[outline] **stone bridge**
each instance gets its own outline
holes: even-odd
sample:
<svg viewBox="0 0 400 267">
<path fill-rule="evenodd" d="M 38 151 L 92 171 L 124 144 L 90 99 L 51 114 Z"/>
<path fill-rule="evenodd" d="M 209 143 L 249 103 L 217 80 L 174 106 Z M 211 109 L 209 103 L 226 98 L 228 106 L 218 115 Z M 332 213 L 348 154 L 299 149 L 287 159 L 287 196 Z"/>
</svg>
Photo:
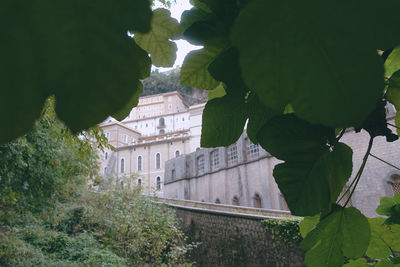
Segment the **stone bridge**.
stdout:
<svg viewBox="0 0 400 267">
<path fill-rule="evenodd" d="M 165 204 L 174 209 L 177 217 L 181 219 L 183 230 L 188 237 L 188 242 L 202 242 L 191 254 L 191 259 L 197 263 L 196 266 L 277 266 L 281 267 L 286 266 L 304 266 L 304 254 L 298 244 L 294 245 L 289 245 L 276 238 L 274 239 L 269 231 L 267 231 L 262 221 L 266 219 L 279 219 L 283 217 L 293 217 L 289 212 L 285 211 L 260 209 L 247 207 L 217 204 L 193 201 L 160 198 L 156 198 L 155 201 Z"/>
</svg>

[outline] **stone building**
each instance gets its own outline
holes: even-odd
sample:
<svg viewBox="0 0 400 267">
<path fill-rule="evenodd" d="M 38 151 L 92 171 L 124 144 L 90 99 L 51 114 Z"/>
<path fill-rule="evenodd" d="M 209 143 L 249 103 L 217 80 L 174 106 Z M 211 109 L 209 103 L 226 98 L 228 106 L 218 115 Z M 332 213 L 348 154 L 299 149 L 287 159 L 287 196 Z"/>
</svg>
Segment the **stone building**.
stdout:
<svg viewBox="0 0 400 267">
<path fill-rule="evenodd" d="M 274 166 L 280 162 L 257 145 L 252 144 L 244 133 L 236 143 L 226 148 L 225 147 L 201 149 L 191 153 L 166 162 L 165 170 L 164 197 L 198 201 L 272 209 L 287 209 L 286 204 L 272 176 Z M 400 171 L 395 167 L 400 165 L 400 140 L 390 143 L 386 142 L 385 137 L 376 137 L 361 179 L 349 203 L 358 208 L 367 216 L 371 217 L 376 216 L 375 210 L 379 204 L 380 198 L 384 196 L 391 196 L 395 193 L 400 193 Z M 353 149 L 353 172 L 349 184 L 357 172 L 360 166 L 368 145 L 369 135 L 364 131 L 356 133 L 351 129 L 344 134 L 341 140 Z M 392 106 L 387 106 L 389 122 L 394 124 L 394 116 L 395 112 Z"/>
<path fill-rule="evenodd" d="M 272 176 L 272 172 L 273 168 L 279 161 L 268 153 L 258 145 L 253 144 L 244 133 L 235 144 L 228 147 L 209 148 L 205 148 L 166 162 L 165 170 L 164 197 L 169 198 L 191 200 L 241 206 L 247 206 L 259 208 L 283 210 L 287 210 L 286 204 Z"/>
<path fill-rule="evenodd" d="M 169 93 L 140 97 L 138 104 L 123 121 L 119 122 L 110 117 L 104 122 L 99 125 L 103 130 L 110 144 L 114 146 L 115 151 L 106 150 L 101 156 L 101 169 L 105 177 L 113 176 L 122 177 L 127 177 L 133 174 L 137 175 L 134 182 L 143 186 L 147 192 L 157 192 L 158 195 L 162 195 L 164 178 L 164 162 L 168 160 L 193 151 L 200 146 L 201 122 L 202 111 L 205 105 L 203 104 L 188 107 L 181 96 L 178 92 L 171 92 Z"/>
</svg>

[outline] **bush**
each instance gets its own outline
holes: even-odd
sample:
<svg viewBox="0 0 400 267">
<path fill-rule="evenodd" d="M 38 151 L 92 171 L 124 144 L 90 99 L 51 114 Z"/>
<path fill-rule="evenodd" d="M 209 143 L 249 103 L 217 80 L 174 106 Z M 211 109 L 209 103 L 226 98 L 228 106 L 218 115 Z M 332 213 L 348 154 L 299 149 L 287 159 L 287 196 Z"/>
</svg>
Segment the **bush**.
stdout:
<svg viewBox="0 0 400 267">
<path fill-rule="evenodd" d="M 137 187 L 132 190 L 119 187 L 102 192 L 94 192 L 87 189 L 87 180 L 95 178 L 98 168 L 95 150 L 87 139 L 74 136 L 55 118 L 52 101 L 50 98 L 44 113 L 34 129 L 27 135 L 0 147 L 0 266 L 132 266 L 143 265 L 159 266 L 163 265 L 174 266 L 185 262 L 185 256 L 194 246 L 185 244 L 185 237 L 178 227 L 178 223 L 173 213 L 167 208 L 154 203 L 143 195 Z M 96 140 L 107 140 L 93 130 Z M 97 141 L 97 146 L 106 146 Z"/>
<path fill-rule="evenodd" d="M 267 219 L 263 221 L 267 231 L 269 232 L 274 240 L 283 242 L 287 244 L 288 246 L 292 246 L 296 245 L 300 243 L 302 239 L 300 232 L 300 228 L 299 226 L 302 219 L 298 218 L 276 218 L 272 219 Z"/>
<path fill-rule="evenodd" d="M 15 234 L 5 233 L 0 233 L 0 266 L 36 266 L 44 263 L 45 261 L 44 257 L 40 250 L 36 249 L 17 237 Z"/>
<path fill-rule="evenodd" d="M 185 256 L 192 247 L 185 245 L 185 237 L 178 227 L 178 222 L 173 212 L 165 206 L 161 206 L 153 202 L 147 197 L 143 196 L 139 188 L 133 190 L 113 189 L 107 192 L 92 192 L 87 194 L 86 199 L 85 206 L 76 207 L 73 212 L 66 213 L 71 217 L 63 219 L 60 224 L 63 229 L 76 229 L 93 233 L 99 241 L 118 255 L 127 259 L 129 263 L 133 265 L 141 264 L 177 264 L 185 262 Z M 96 207 L 93 209 L 88 207 Z"/>
</svg>

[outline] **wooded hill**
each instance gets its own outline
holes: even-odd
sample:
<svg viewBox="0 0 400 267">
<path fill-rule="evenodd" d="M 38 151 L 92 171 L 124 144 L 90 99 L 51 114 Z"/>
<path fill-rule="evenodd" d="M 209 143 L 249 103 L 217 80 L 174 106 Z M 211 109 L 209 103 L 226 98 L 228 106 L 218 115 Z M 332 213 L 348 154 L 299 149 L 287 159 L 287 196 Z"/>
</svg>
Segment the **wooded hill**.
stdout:
<svg viewBox="0 0 400 267">
<path fill-rule="evenodd" d="M 186 86 L 180 84 L 180 69 L 175 69 L 167 72 L 160 72 L 157 70 L 153 71 L 150 76 L 143 81 L 143 92 L 140 96 L 145 96 L 149 95 L 165 93 L 173 91 L 177 91 L 184 97 L 186 102 L 190 105 L 193 105 L 205 102 L 207 101 L 207 91 L 201 90 L 194 88 Z"/>
</svg>

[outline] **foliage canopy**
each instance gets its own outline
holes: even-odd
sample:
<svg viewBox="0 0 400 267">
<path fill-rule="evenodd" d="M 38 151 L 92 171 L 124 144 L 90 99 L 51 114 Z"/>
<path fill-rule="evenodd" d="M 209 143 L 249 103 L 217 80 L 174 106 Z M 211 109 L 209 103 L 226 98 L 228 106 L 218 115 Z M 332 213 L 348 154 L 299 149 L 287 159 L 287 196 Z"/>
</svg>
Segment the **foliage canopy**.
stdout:
<svg viewBox="0 0 400 267">
<path fill-rule="evenodd" d="M 0 123 L 10 129 L 0 134 L 0 143 L 5 143 L 27 131 L 38 116 L 45 96 L 53 94 L 57 101 L 56 110 L 59 117 L 75 132 L 102 121 L 108 115 L 120 115 L 137 103 L 141 88 L 139 80 L 148 77 L 151 63 L 160 66 L 172 65 L 175 49 L 172 39 L 181 38 L 204 47 L 188 54 L 183 64 L 180 79 L 182 85 L 221 92 L 213 94 L 204 111 L 201 145 L 207 147 L 232 144 L 239 137 L 247 119 L 249 137 L 283 162 L 275 167 L 274 176 L 293 214 L 298 215 L 320 215 L 320 221 L 305 239 L 303 246 L 307 251 L 306 260 L 309 266 L 339 266 L 345 262 L 344 256 L 355 260 L 364 254 L 374 233 L 374 226 L 356 209 L 337 205 L 340 192 L 352 173 L 352 150 L 340 142 L 341 135 L 336 135 L 337 128 L 342 133 L 349 127 L 367 131 L 371 137 L 363 163 L 350 185 L 348 192 L 352 195 L 361 175 L 376 136 L 385 136 L 389 142 L 399 138 L 388 129 L 384 110 L 387 100 L 400 110 L 399 85 L 400 52 L 399 16 L 400 0 L 371 1 L 339 0 L 276 1 L 264 0 L 192 0 L 194 7 L 183 14 L 179 25 L 163 10 L 151 11 L 149 1 L 87 1 L 81 4 L 65 1 L 7 1 L 1 4 L 0 17 L 3 26 L 2 33 L 6 40 L 0 44 L 2 59 L 0 73 L 3 84 L 0 93 Z M 398 207 L 396 203 L 389 211 L 393 223 L 398 223 Z M 376 266 L 384 264 L 392 259 L 382 259 Z M 127 30 L 134 33 L 134 38 L 127 38 Z M 360 228 L 355 229 L 355 222 L 360 222 Z M 358 235 L 351 238 L 353 229 Z M 396 122 L 399 128 L 400 119 L 398 115 Z"/>
</svg>

